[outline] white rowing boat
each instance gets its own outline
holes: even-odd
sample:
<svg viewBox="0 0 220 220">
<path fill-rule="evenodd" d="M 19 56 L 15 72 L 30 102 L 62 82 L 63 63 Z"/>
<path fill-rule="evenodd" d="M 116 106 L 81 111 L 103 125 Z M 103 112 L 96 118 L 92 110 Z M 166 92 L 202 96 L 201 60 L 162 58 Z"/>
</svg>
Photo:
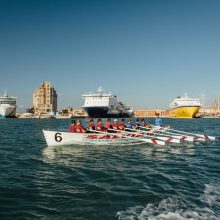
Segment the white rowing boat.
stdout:
<svg viewBox="0 0 220 220">
<path fill-rule="evenodd" d="M 137 143 L 141 143 L 145 142 L 148 143 L 161 145 L 165 145 L 165 142 L 153 139 L 154 138 L 143 138 L 143 135 L 139 134 L 129 134 L 113 133 L 99 132 L 97 131 L 93 133 L 78 133 L 62 132 L 46 130 L 43 130 L 44 136 L 46 140 L 47 145 L 50 146 L 70 145 L 77 144 L 96 144 L 100 145 L 113 144 L 120 144 Z"/>
<path fill-rule="evenodd" d="M 91 133 L 79 133 L 63 132 L 55 131 L 43 130 L 44 135 L 48 146 L 70 145 L 77 144 L 97 144 L 101 145 L 112 144 L 121 144 L 136 143 L 140 143 L 144 142 L 156 145 L 165 145 L 166 142 L 170 143 L 174 143 L 178 144 L 181 141 L 187 141 L 191 142 L 198 141 L 215 140 L 215 137 L 211 136 L 192 133 L 187 132 L 183 131 L 175 130 L 169 128 L 155 127 L 154 128 L 138 127 L 145 130 L 138 130 L 130 129 L 129 128 L 130 132 L 112 129 L 108 129 L 109 132 L 105 132 L 94 130 L 90 130 Z"/>
</svg>

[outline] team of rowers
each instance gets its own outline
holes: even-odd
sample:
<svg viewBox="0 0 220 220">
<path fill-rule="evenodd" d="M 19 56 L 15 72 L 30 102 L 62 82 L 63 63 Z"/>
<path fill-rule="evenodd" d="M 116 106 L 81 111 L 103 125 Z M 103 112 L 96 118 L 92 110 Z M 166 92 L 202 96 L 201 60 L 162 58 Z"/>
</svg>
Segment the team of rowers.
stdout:
<svg viewBox="0 0 220 220">
<path fill-rule="evenodd" d="M 110 118 L 106 120 L 105 127 L 102 122 L 102 119 L 97 119 L 97 123 L 96 126 L 93 119 L 91 119 L 86 128 L 83 127 L 80 120 L 72 120 L 69 129 L 70 132 L 77 133 L 95 132 L 95 131 L 104 132 L 108 131 L 111 132 L 123 130 L 128 129 L 137 129 L 141 127 L 146 127 L 150 128 L 153 126 L 147 123 L 146 123 L 144 119 L 139 120 L 138 118 L 136 119 L 134 123 L 133 124 L 129 118 L 126 123 L 125 120 L 126 119 L 121 119 L 120 124 L 117 119 L 114 119 L 114 120 L 113 124 Z M 160 115 L 155 115 L 157 116 L 155 120 L 155 126 L 160 126 L 162 125 L 162 121 L 159 116 Z"/>
</svg>

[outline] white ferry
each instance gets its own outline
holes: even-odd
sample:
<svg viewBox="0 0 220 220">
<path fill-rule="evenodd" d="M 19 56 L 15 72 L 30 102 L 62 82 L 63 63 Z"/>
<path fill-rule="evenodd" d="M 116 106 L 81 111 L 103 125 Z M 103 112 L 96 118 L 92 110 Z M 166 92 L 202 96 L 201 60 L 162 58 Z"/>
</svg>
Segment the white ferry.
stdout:
<svg viewBox="0 0 220 220">
<path fill-rule="evenodd" d="M 200 99 L 191 98 L 190 99 L 186 93 L 184 96 L 185 97 L 177 97 L 170 105 L 170 110 L 169 108 L 170 113 L 170 117 L 179 118 L 194 118 L 197 113 L 198 113 L 201 106 Z"/>
<path fill-rule="evenodd" d="M 113 95 L 110 93 L 104 93 L 104 90 L 100 86 L 97 91 L 97 93 L 91 93 L 82 95 L 82 96 L 85 100 L 85 102 L 83 106 L 82 107 L 87 113 L 89 117 L 96 118 L 114 118 L 127 117 L 131 117 L 135 114 L 134 113 L 133 109 L 129 106 L 126 105 L 117 99 L 117 96 Z"/>
<path fill-rule="evenodd" d="M 7 96 L 7 94 L 5 90 L 4 96 L 0 96 L 0 118 L 15 117 L 16 111 L 16 97 L 11 97 Z"/>
</svg>

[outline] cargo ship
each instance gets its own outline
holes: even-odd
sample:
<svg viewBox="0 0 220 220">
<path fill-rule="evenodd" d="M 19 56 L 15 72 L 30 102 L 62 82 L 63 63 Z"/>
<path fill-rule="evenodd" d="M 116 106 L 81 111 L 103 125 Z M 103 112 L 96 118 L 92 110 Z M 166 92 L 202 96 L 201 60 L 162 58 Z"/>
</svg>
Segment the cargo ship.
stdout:
<svg viewBox="0 0 220 220">
<path fill-rule="evenodd" d="M 97 89 L 97 93 L 91 93 L 82 95 L 82 96 L 85 100 L 84 104 L 82 107 L 87 113 L 89 117 L 96 118 L 114 118 L 131 117 L 134 115 L 134 111 L 131 107 L 126 105 L 122 102 L 118 100 L 116 96 L 110 93 L 105 93 L 101 86 Z"/>
<path fill-rule="evenodd" d="M 0 118 L 4 118 L 15 117 L 16 111 L 16 98 L 14 97 L 9 97 L 6 92 L 6 90 L 3 96 L 0 96 Z"/>
<path fill-rule="evenodd" d="M 200 99 L 189 98 L 186 93 L 183 97 L 177 97 L 170 105 L 169 112 L 169 116 L 173 118 L 194 118 L 199 111 L 201 106 Z"/>
</svg>

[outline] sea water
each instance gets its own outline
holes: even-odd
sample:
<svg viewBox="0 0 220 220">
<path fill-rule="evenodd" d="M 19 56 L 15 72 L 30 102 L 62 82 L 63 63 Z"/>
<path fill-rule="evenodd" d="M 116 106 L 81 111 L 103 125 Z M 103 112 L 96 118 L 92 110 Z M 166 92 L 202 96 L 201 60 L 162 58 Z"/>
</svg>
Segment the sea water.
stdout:
<svg viewBox="0 0 220 220">
<path fill-rule="evenodd" d="M 147 219 L 154 220 L 173 219 L 177 220 L 190 219 L 220 219 L 220 119 L 203 119 L 181 120 L 163 119 L 165 124 L 169 124 L 172 128 L 199 133 L 206 133 L 217 137 L 216 142 L 194 143 L 186 143 L 178 145 L 171 145 L 158 147 L 146 143 L 122 146 L 104 146 L 81 145 L 53 147 L 47 147 L 43 136 L 42 129 L 62 130 L 68 127 L 70 120 L 10 119 L 2 119 L 0 123 L 0 219 L 76 219 L 82 220 L 87 219 L 110 220 L 114 219 L 125 220 Z M 153 123 L 153 118 L 147 120 Z"/>
</svg>

